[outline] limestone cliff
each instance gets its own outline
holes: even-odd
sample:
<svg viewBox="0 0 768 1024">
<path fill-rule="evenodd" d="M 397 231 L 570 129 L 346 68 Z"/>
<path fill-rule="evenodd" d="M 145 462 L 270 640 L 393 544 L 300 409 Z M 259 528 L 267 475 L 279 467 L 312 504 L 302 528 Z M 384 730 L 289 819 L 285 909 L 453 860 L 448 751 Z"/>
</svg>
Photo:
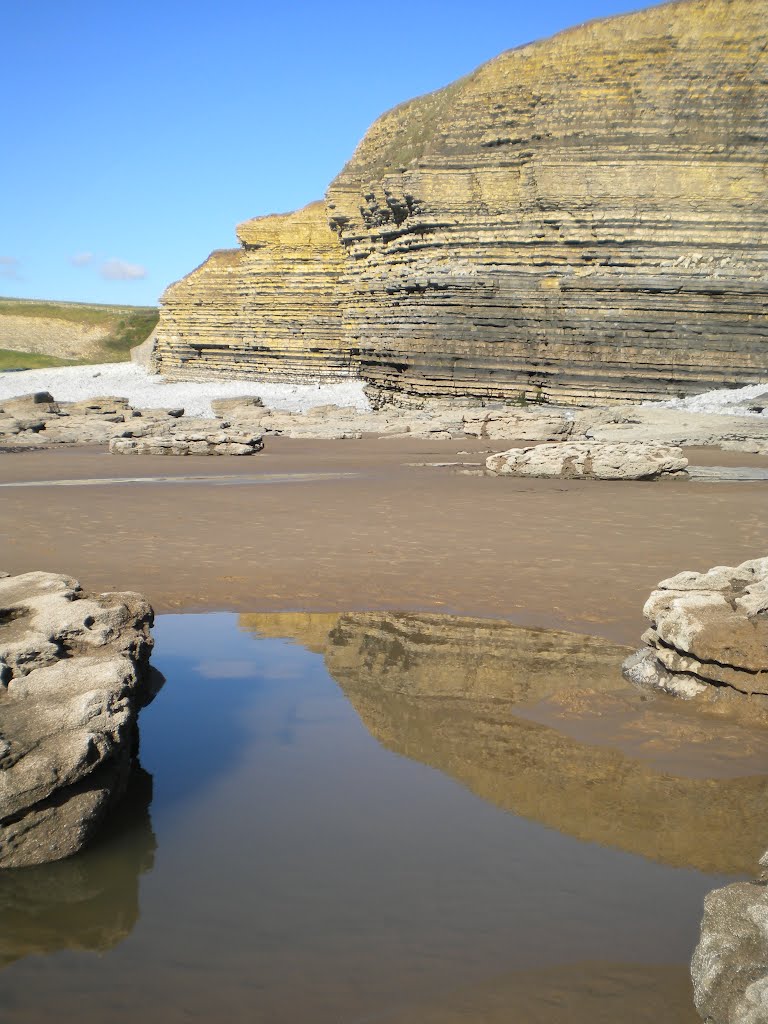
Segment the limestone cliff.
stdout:
<svg viewBox="0 0 768 1024">
<path fill-rule="evenodd" d="M 447 88 L 394 109 L 377 121 L 327 192 L 325 213 L 318 204 L 290 216 L 252 221 L 240 228 L 241 250 L 219 255 L 166 293 L 160 329 L 162 370 L 193 374 L 201 370 L 293 373 L 358 372 L 386 390 L 499 398 L 525 393 L 561 401 L 630 400 L 758 381 L 768 376 L 768 0 L 684 0 L 645 11 L 592 23 L 504 54 Z"/>
<path fill-rule="evenodd" d="M 344 255 L 329 228 L 322 203 L 317 202 L 295 213 L 252 219 L 237 227 L 242 248 L 216 251 L 195 271 L 168 289 L 164 295 L 156 353 L 160 373 L 181 378 L 245 374 L 282 380 L 304 376 L 333 378 L 348 375 L 350 358 L 341 341 L 341 273 Z"/>
</svg>

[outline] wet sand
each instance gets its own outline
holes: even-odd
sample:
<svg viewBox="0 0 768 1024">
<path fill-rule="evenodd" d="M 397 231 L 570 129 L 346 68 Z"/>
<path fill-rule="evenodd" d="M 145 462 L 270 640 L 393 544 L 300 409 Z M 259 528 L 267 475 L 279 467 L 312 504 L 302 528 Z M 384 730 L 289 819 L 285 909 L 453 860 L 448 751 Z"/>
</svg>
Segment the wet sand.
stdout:
<svg viewBox="0 0 768 1024">
<path fill-rule="evenodd" d="M 206 610 L 267 611 L 427 610 L 503 618 L 522 624 L 578 630 L 634 644 L 643 628 L 642 605 L 657 580 L 681 570 L 737 563 L 768 550 L 768 483 L 641 482 L 637 483 L 487 478 L 417 464 L 427 462 L 482 462 L 488 451 L 509 448 L 509 442 L 396 440 L 314 441 L 270 438 L 265 452 L 253 458 L 116 457 L 99 447 L 0 453 L 0 484 L 50 481 L 42 486 L 0 487 L 0 569 L 14 573 L 38 569 L 69 573 L 93 590 L 130 589 L 145 593 L 158 611 Z M 687 452 L 693 464 L 768 467 L 766 457 L 700 449 Z M 188 482 L 108 483 L 113 478 L 199 477 Z M 59 486 L 54 481 L 81 481 L 81 486 Z"/>
</svg>

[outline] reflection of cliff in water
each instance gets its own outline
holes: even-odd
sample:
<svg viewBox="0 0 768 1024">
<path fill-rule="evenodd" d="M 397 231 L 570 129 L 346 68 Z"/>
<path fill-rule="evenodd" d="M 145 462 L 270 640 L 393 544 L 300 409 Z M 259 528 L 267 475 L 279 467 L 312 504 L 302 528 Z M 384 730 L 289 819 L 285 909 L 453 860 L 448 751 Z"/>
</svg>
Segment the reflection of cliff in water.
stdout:
<svg viewBox="0 0 768 1024">
<path fill-rule="evenodd" d="M 152 794 L 152 777 L 140 768 L 134 771 L 126 794 L 104 825 L 99 837 L 85 850 L 70 858 L 44 865 L 0 872 L 0 968 L 29 955 L 45 954 L 67 949 L 103 952 L 116 946 L 130 934 L 139 919 L 139 876 L 152 868 L 156 845 L 149 810 Z"/>
<path fill-rule="evenodd" d="M 596 638 L 560 632 L 519 628 L 504 622 L 421 614 L 372 613 L 341 615 L 327 635 L 325 662 L 371 733 L 389 749 L 439 769 L 497 806 L 585 840 L 598 842 L 676 866 L 687 866 L 710 872 L 737 873 L 750 871 L 765 847 L 764 813 L 768 792 L 768 731 L 755 730 L 669 699 L 649 700 L 622 682 L 619 666 L 628 649 Z M 317 631 L 304 620 L 285 615 L 283 636 L 301 637 L 308 629 L 318 650 Z M 270 616 L 264 632 L 279 636 L 278 616 Z M 259 616 L 247 616 L 247 629 L 259 629 Z"/>
</svg>

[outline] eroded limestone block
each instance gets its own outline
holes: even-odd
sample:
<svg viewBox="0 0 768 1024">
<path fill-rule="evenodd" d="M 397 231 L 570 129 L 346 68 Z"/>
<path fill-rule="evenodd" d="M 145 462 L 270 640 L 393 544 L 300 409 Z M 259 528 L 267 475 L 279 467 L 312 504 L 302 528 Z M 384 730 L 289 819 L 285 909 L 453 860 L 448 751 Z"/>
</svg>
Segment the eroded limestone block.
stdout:
<svg viewBox="0 0 768 1024">
<path fill-rule="evenodd" d="M 130 593 L 87 595 L 72 578 L 41 572 L 0 578 L 0 867 L 17 867 L 43 863 L 71 855 L 89 841 L 106 812 L 125 790 L 137 748 L 137 717 L 139 708 L 151 698 L 149 660 L 153 612 L 142 596 Z"/>
<path fill-rule="evenodd" d="M 639 480 L 654 479 L 664 476 L 684 476 L 688 462 L 681 449 L 653 444 L 566 443 L 546 444 L 525 448 L 516 448 L 490 456 L 486 461 L 486 467 L 492 474 L 533 477 L 559 477 L 567 479 L 583 478 L 611 480 Z"/>
</svg>

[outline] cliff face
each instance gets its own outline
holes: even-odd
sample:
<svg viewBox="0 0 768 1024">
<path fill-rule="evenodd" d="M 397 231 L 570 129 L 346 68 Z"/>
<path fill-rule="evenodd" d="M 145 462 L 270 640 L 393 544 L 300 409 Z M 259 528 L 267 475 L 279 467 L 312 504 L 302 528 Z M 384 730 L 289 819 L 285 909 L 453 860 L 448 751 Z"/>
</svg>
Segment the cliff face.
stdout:
<svg viewBox="0 0 768 1024">
<path fill-rule="evenodd" d="M 341 273 L 344 255 L 328 226 L 323 204 L 318 202 L 294 213 L 253 219 L 237 226 L 241 249 L 215 251 L 198 269 L 169 288 L 164 295 L 156 354 L 160 372 L 171 377 L 187 378 L 238 374 L 285 379 L 348 376 L 350 357 L 341 340 Z"/>
<path fill-rule="evenodd" d="M 239 229 L 244 250 L 231 256 L 237 285 L 220 286 L 201 269 L 167 292 L 160 334 L 189 340 L 188 353 L 226 348 L 236 369 L 260 371 L 279 361 L 281 371 L 355 370 L 381 387 L 419 393 L 511 397 L 522 392 L 567 401 L 635 399 L 758 381 L 768 373 L 768 2 L 764 0 L 686 0 L 642 12 L 589 24 L 504 54 L 446 89 L 395 108 L 377 121 L 327 193 L 325 216 L 334 234 L 328 240 L 319 205 L 285 218 L 252 221 Z M 311 212 L 315 229 L 295 244 L 292 224 Z M 164 371 L 181 342 L 168 339 L 163 357 Z M 263 242 L 263 225 L 292 225 Z M 253 355 L 258 345 L 266 345 L 270 358 Z"/>
<path fill-rule="evenodd" d="M 766 742 L 754 732 L 732 724 L 731 737 L 724 738 L 722 718 L 690 715 L 675 702 L 647 702 L 617 682 L 617 667 L 624 649 L 606 641 L 570 633 L 519 628 L 503 622 L 421 614 L 365 613 L 341 615 L 326 644 L 325 663 L 369 731 L 388 749 L 439 769 L 494 805 L 576 837 L 642 855 L 664 863 L 730 874 L 746 871 L 764 845 L 762 809 L 768 787 L 758 756 L 739 766 L 740 754 Z"/>
</svg>

